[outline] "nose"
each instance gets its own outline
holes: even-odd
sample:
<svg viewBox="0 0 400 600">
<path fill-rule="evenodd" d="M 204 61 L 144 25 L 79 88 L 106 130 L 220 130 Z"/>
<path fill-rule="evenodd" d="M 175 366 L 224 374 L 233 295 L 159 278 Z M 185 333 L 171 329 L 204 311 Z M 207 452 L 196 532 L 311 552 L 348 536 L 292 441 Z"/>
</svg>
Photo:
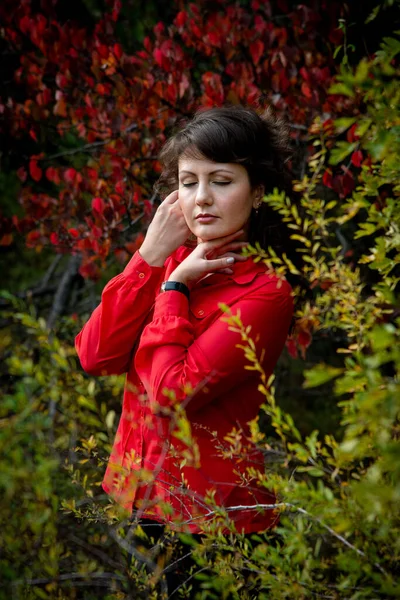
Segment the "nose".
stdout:
<svg viewBox="0 0 400 600">
<path fill-rule="evenodd" d="M 211 192 L 207 183 L 203 181 L 199 181 L 196 192 L 196 204 L 200 206 L 205 205 L 209 205 L 213 203 Z"/>
</svg>

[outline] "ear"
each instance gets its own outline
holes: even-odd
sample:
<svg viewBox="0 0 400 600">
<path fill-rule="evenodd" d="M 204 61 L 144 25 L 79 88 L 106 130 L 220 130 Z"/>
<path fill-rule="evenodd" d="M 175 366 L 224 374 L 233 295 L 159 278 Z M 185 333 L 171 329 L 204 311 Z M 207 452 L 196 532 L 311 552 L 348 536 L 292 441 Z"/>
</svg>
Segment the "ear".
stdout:
<svg viewBox="0 0 400 600">
<path fill-rule="evenodd" d="M 260 205 L 265 192 L 265 186 L 260 184 L 260 185 L 255 188 L 253 192 L 253 208 L 259 208 Z"/>
</svg>

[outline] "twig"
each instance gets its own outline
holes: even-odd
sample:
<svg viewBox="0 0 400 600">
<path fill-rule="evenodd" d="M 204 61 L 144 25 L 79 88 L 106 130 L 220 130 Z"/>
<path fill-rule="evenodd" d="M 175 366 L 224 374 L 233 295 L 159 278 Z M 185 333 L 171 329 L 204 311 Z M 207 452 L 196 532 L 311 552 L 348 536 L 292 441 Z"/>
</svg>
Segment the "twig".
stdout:
<svg viewBox="0 0 400 600">
<path fill-rule="evenodd" d="M 172 593 L 168 596 L 168 600 L 172 598 L 176 592 L 177 592 L 186 584 L 198 574 L 208 569 L 208 567 L 203 567 L 203 568 L 197 571 L 188 577 L 185 581 L 172 591 Z"/>
<path fill-rule="evenodd" d="M 357 548 L 342 536 L 336 532 L 317 517 L 313 516 L 305 510 L 297 506 L 290 503 L 279 503 L 277 504 L 271 504 L 241 505 L 223 508 L 227 512 L 231 512 L 255 510 L 271 510 L 277 508 L 290 508 L 300 513 L 317 522 L 328 531 L 333 536 L 355 552 L 360 556 L 367 559 L 367 556 L 364 552 Z M 387 573 L 380 564 L 375 562 L 374 565 L 381 573 L 387 576 Z M 214 516 L 219 511 L 210 511 L 201 518 Z"/>
<path fill-rule="evenodd" d="M 83 574 L 77 573 L 73 573 L 61 575 L 52 578 L 20 579 L 15 581 L 11 583 L 12 595 L 14 599 L 14 594 L 19 586 L 24 585 L 41 585 L 56 582 L 84 579 L 94 580 L 95 579 L 115 579 L 121 581 L 126 581 L 126 577 L 121 576 L 114 573 L 102 573 L 97 573 Z"/>
<path fill-rule="evenodd" d="M 61 259 L 62 255 L 60 254 L 55 257 L 46 272 L 41 282 L 37 288 L 36 289 L 36 293 L 39 293 L 46 288 Z"/>
<path fill-rule="evenodd" d="M 69 539 L 76 544 L 77 544 L 102 560 L 106 563 L 113 567 L 117 569 L 121 569 L 122 565 L 112 559 L 104 552 L 87 544 L 82 540 L 78 537 L 73 534 L 69 535 Z"/>
<path fill-rule="evenodd" d="M 136 558 L 140 562 L 145 564 L 153 573 L 156 571 L 157 567 L 156 563 L 147 556 L 143 554 L 137 550 L 134 545 L 129 543 L 118 535 L 117 531 L 110 527 L 110 535 L 118 544 L 121 547 Z M 167 585 L 163 578 L 160 578 L 159 581 L 162 593 L 165 597 L 168 593 Z"/>
</svg>

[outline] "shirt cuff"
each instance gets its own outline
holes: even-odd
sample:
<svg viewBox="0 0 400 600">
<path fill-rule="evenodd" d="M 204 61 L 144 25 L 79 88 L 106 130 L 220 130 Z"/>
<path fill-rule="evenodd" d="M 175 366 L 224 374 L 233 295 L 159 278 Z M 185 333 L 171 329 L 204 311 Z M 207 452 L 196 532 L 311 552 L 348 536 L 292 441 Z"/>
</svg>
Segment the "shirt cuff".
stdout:
<svg viewBox="0 0 400 600">
<path fill-rule="evenodd" d="M 184 293 L 174 290 L 162 292 L 156 297 L 153 319 L 167 316 L 179 316 L 189 320 L 189 300 Z"/>
<path fill-rule="evenodd" d="M 163 267 L 151 266 L 143 259 L 138 250 L 137 250 L 130 260 L 123 271 L 125 278 L 135 284 L 140 284 L 142 285 L 149 282 L 155 286 L 160 279 L 161 274 L 165 268 Z"/>
</svg>

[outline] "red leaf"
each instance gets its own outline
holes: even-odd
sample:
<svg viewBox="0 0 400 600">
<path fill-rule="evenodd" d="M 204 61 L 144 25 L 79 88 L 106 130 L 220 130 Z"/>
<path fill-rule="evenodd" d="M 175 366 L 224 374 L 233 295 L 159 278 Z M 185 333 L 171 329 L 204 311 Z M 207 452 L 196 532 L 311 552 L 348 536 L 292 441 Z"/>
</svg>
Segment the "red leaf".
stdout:
<svg viewBox="0 0 400 600">
<path fill-rule="evenodd" d="M 4 234 L 0 239 L 0 246 L 7 246 L 13 243 L 13 236 L 10 232 L 9 234 Z"/>
<path fill-rule="evenodd" d="M 38 142 L 37 136 L 36 133 L 32 127 L 29 132 L 29 134 L 34 141 Z"/>
<path fill-rule="evenodd" d="M 78 230 L 74 228 L 69 228 L 71 229 L 68 229 L 69 234 L 74 238 L 76 238 L 80 235 Z"/>
<path fill-rule="evenodd" d="M 97 280 L 100 276 L 100 271 L 99 267 L 91 262 L 86 262 L 80 267 L 79 272 L 82 277 L 86 279 L 89 278 L 95 280 Z"/>
<path fill-rule="evenodd" d="M 68 86 L 68 80 L 66 76 L 61 73 L 58 73 L 56 76 L 56 82 L 59 88 L 63 88 Z"/>
<path fill-rule="evenodd" d="M 31 20 L 26 14 L 21 20 L 19 24 L 20 29 L 22 33 L 27 34 L 29 31 L 31 27 Z"/>
<path fill-rule="evenodd" d="M 114 43 L 113 49 L 115 56 L 120 60 L 123 54 L 123 50 L 121 46 L 121 45 L 116 43 L 115 45 Z"/>
<path fill-rule="evenodd" d="M 309 83 L 310 81 L 310 76 L 309 72 L 304 68 L 306 67 L 302 67 L 299 72 L 302 77 L 303 78 L 305 82 Z"/>
<path fill-rule="evenodd" d="M 160 20 L 154 27 L 154 33 L 158 36 L 163 33 L 165 29 L 165 25 Z"/>
<path fill-rule="evenodd" d="M 54 245 L 58 245 L 59 243 L 59 239 L 57 233 L 53 232 L 50 235 L 50 242 Z"/>
<path fill-rule="evenodd" d="M 354 123 L 348 131 L 346 136 L 349 143 L 353 143 L 358 140 L 361 138 L 356 134 L 356 132 L 358 125 L 357 123 Z"/>
<path fill-rule="evenodd" d="M 76 178 L 77 173 L 75 169 L 73 168 L 68 168 L 64 173 L 64 180 L 68 183 L 74 183 Z"/>
<path fill-rule="evenodd" d="M 163 64 L 163 54 L 159 48 L 155 48 L 153 52 L 153 55 L 156 62 L 161 68 Z"/>
<path fill-rule="evenodd" d="M 109 48 L 105 45 L 100 43 L 97 49 L 97 50 L 101 58 L 106 59 L 108 58 L 109 54 Z"/>
<path fill-rule="evenodd" d="M 350 196 L 350 195 L 354 189 L 355 185 L 355 183 L 353 175 L 348 171 L 349 172 L 346 172 L 344 176 L 340 177 L 341 181 L 342 187 L 341 197 L 346 197 Z"/>
<path fill-rule="evenodd" d="M 25 169 L 26 168 L 20 167 L 17 171 L 17 175 L 20 180 L 20 181 L 25 182 L 27 177 L 27 173 Z"/>
<path fill-rule="evenodd" d="M 118 181 L 115 185 L 115 190 L 117 193 L 118 194 L 123 195 L 125 190 L 125 183 L 122 181 Z"/>
<path fill-rule="evenodd" d="M 308 84 L 304 82 L 303 82 L 301 86 L 301 90 L 303 94 L 306 98 L 311 99 L 312 97 L 312 91 Z"/>
<path fill-rule="evenodd" d="M 259 62 L 261 57 L 264 51 L 264 43 L 260 40 L 258 39 L 256 40 L 250 44 L 249 49 L 252 59 L 256 66 Z"/>
<path fill-rule="evenodd" d="M 125 243 L 125 248 L 133 255 L 140 247 L 142 244 L 144 240 L 144 235 L 141 231 L 136 237 L 135 241 Z"/>
<path fill-rule="evenodd" d="M 329 169 L 327 169 L 324 174 L 322 180 L 323 183 L 326 187 L 331 188 L 333 187 L 332 182 L 333 180 L 332 175 L 332 171 Z"/>
<path fill-rule="evenodd" d="M 286 343 L 286 347 L 288 351 L 290 356 L 295 359 L 298 358 L 298 353 L 297 346 L 294 339 L 292 337 L 288 339 Z"/>
<path fill-rule="evenodd" d="M 88 176 L 92 181 L 96 182 L 98 179 L 98 173 L 96 169 L 89 167 L 88 167 L 86 171 Z"/>
<path fill-rule="evenodd" d="M 92 200 L 92 209 L 98 213 L 101 214 L 103 213 L 105 208 L 105 204 L 102 198 L 97 197 Z"/>
<path fill-rule="evenodd" d="M 103 232 L 101 228 L 96 226 L 93 226 L 91 229 L 92 234 L 94 238 L 98 239 L 102 236 Z"/>
<path fill-rule="evenodd" d="M 41 235 L 40 231 L 35 230 L 29 232 L 26 237 L 26 246 L 29 248 L 34 248 L 37 243 L 41 237 Z"/>
<path fill-rule="evenodd" d="M 186 24 L 187 18 L 187 13 L 184 11 L 180 11 L 177 15 L 175 19 L 175 23 L 177 27 L 182 27 Z"/>
<path fill-rule="evenodd" d="M 300 330 L 297 336 L 297 340 L 298 346 L 300 350 L 302 358 L 305 359 L 306 354 L 306 350 L 309 346 L 310 345 L 312 340 L 312 336 L 309 332 L 304 330 Z"/>
<path fill-rule="evenodd" d="M 351 159 L 352 164 L 356 167 L 360 168 L 363 160 L 363 155 L 361 150 L 356 150 L 358 151 L 353 152 Z"/>
<path fill-rule="evenodd" d="M 60 183 L 60 178 L 58 172 L 58 170 L 53 167 L 48 167 L 46 170 L 46 178 L 57 185 Z"/>
<path fill-rule="evenodd" d="M 29 171 L 32 178 L 37 182 L 39 182 L 42 176 L 42 170 L 38 165 L 38 161 L 33 159 L 31 159 L 29 165 Z"/>
</svg>

